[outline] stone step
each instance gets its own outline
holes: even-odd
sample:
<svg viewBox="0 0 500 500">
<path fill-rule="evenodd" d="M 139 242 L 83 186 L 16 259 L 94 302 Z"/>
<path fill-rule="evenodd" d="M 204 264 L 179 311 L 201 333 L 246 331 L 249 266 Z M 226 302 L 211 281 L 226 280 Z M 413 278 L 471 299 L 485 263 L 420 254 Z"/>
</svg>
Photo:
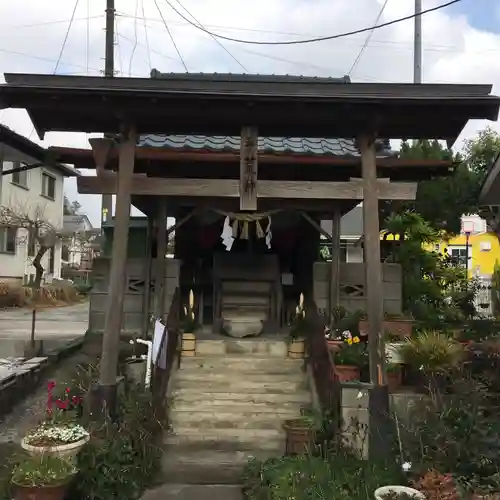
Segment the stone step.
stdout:
<svg viewBox="0 0 500 500">
<path fill-rule="evenodd" d="M 226 307 L 230 307 L 232 306 L 236 307 L 259 306 L 263 308 L 268 308 L 270 303 L 270 297 L 267 295 L 261 295 L 242 293 L 237 293 L 239 294 L 223 295 L 222 300 L 222 305 L 223 311 Z"/>
<path fill-rule="evenodd" d="M 172 447 L 166 446 L 162 460 L 162 474 L 165 482 L 176 482 L 186 484 L 241 484 L 241 475 L 245 466 L 252 456 L 261 460 L 281 456 L 283 452 L 281 449 L 264 451 L 260 449 L 243 451 L 199 450 L 186 449 L 182 446 Z"/>
<path fill-rule="evenodd" d="M 304 364 L 303 360 L 298 359 L 286 358 L 280 359 L 268 357 L 231 355 L 224 356 L 206 356 L 186 357 L 181 360 L 181 371 L 187 370 L 204 369 L 212 371 L 221 371 L 225 372 L 232 371 L 236 371 L 240 373 L 253 372 L 257 372 L 274 374 L 283 373 L 302 373 L 302 369 Z"/>
<path fill-rule="evenodd" d="M 196 356 L 225 356 L 229 354 L 250 356 L 257 355 L 260 357 L 267 357 L 286 358 L 288 350 L 287 344 L 284 340 L 254 339 L 236 339 L 229 338 L 218 340 L 209 340 L 197 339 L 196 344 Z"/>
<path fill-rule="evenodd" d="M 253 411 L 243 413 L 234 411 L 229 411 L 229 408 L 221 412 L 212 412 L 202 411 L 195 413 L 183 411 L 173 408 L 170 414 L 170 422 L 174 430 L 180 427 L 186 427 L 200 429 L 282 429 L 283 424 L 287 419 L 298 418 L 300 415 L 300 407 L 286 413 L 277 414 L 268 412 L 261 413 Z"/>
<path fill-rule="evenodd" d="M 256 393 L 279 394 L 292 394 L 307 388 L 305 380 L 295 381 L 274 381 L 273 378 L 260 381 L 247 380 L 243 379 L 226 379 L 224 380 L 205 380 L 200 384 L 200 379 L 190 380 L 178 379 L 175 383 L 176 392 L 186 390 L 193 390 L 197 392 L 204 391 L 217 393 L 224 392 Z"/>
<path fill-rule="evenodd" d="M 176 382 L 191 381 L 196 381 L 204 385 L 212 383 L 229 383 L 233 384 L 238 383 L 258 383 L 265 387 L 270 384 L 294 384 L 294 386 L 302 384 L 306 385 L 306 378 L 299 372 L 295 373 L 280 373 L 274 374 L 254 372 L 236 373 L 229 374 L 222 372 L 214 372 L 210 370 L 199 369 L 197 370 L 180 370 L 175 375 Z"/>
<path fill-rule="evenodd" d="M 173 411 L 199 413 L 197 412 L 217 413 L 230 410 L 231 412 L 244 414 L 253 412 L 258 413 L 268 413 L 280 417 L 295 412 L 300 413 L 301 408 L 307 406 L 307 403 L 297 402 L 290 402 L 281 400 L 277 402 L 270 401 L 262 402 L 229 401 L 225 399 L 199 400 L 199 398 L 192 401 L 184 401 L 176 399 L 173 405 Z"/>
<path fill-rule="evenodd" d="M 256 403 L 289 404 L 297 403 L 302 405 L 311 404 L 311 394 L 307 391 L 298 391 L 293 393 L 283 394 L 264 393 L 260 391 L 252 393 L 248 393 L 225 391 L 207 391 L 206 388 L 197 386 L 198 390 L 183 391 L 175 390 L 173 392 L 174 406 L 180 403 L 196 403 L 205 405 L 207 403 L 216 405 L 227 406 L 237 403 L 250 404 Z"/>
<path fill-rule="evenodd" d="M 184 427 L 177 427 L 174 432 L 164 437 L 164 444 L 177 446 L 181 445 L 185 446 L 189 444 L 192 449 L 210 449 L 231 451 L 232 450 L 253 450 L 257 449 L 270 450 L 275 450 L 284 448 L 285 444 L 285 433 L 280 429 L 237 429 L 233 428 L 225 429 L 195 429 L 183 426 Z"/>
</svg>

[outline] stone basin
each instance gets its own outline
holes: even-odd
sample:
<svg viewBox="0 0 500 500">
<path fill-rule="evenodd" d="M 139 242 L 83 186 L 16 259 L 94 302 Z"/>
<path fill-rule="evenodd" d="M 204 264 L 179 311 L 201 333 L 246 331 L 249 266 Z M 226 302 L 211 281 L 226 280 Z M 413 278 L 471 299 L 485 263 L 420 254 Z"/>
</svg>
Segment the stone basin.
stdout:
<svg viewBox="0 0 500 500">
<path fill-rule="evenodd" d="M 267 316 L 265 313 L 250 312 L 246 313 L 239 312 L 234 314 L 226 313 L 223 319 L 223 327 L 229 336 L 237 338 L 242 338 L 252 336 L 257 336 L 261 334 L 263 330 L 264 322 Z"/>
</svg>

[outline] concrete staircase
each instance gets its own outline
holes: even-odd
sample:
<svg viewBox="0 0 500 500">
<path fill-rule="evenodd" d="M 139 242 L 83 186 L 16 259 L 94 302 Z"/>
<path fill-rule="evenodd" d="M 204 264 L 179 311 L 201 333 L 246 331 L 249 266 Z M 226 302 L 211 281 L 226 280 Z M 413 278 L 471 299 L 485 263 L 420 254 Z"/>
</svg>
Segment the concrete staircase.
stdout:
<svg viewBox="0 0 500 500">
<path fill-rule="evenodd" d="M 301 361 L 286 358 L 287 349 L 284 341 L 223 339 L 214 341 L 197 341 L 196 357 L 182 359 L 181 368 L 175 375 L 173 382 L 172 401 L 170 412 L 171 429 L 164 442 L 163 476 L 165 481 L 189 484 L 239 484 L 242 470 L 251 455 L 261 459 L 283 455 L 285 448 L 285 436 L 281 426 L 286 419 L 299 417 L 301 407 L 310 405 L 311 399 Z"/>
</svg>

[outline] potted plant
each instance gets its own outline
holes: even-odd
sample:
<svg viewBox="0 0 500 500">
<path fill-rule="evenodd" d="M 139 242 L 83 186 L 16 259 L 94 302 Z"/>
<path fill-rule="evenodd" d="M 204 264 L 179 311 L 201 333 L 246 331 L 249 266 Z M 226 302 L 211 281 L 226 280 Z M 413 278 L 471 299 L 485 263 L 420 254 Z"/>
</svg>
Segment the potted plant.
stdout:
<svg viewBox="0 0 500 500">
<path fill-rule="evenodd" d="M 419 491 L 413 488 L 405 486 L 393 485 L 388 486 L 384 486 L 379 488 L 375 491 L 375 500 L 426 500 L 426 497 Z"/>
<path fill-rule="evenodd" d="M 315 432 L 315 422 L 313 417 L 304 415 L 296 419 L 286 420 L 283 426 L 286 433 L 286 455 L 298 455 L 308 453 L 311 449 L 314 442 Z"/>
<path fill-rule="evenodd" d="M 460 365 L 464 359 L 465 355 L 465 351 L 463 345 L 439 331 L 428 330 L 420 333 L 416 336 L 408 339 L 400 348 L 400 352 L 404 363 L 408 365 L 423 375 L 424 381 L 431 389 L 438 389 L 445 376 Z"/>
<path fill-rule="evenodd" d="M 413 319 L 403 316 L 405 315 L 389 314 L 388 313 L 384 315 L 383 326 L 382 324 L 383 331 L 387 331 L 401 339 L 411 336 L 413 327 Z M 369 326 L 367 318 L 362 318 L 359 323 L 359 331 L 361 335 L 369 335 Z"/>
<path fill-rule="evenodd" d="M 345 382 L 359 380 L 361 367 L 365 365 L 367 356 L 366 344 L 360 341 L 359 336 L 352 336 L 351 332 L 347 331 L 343 333 L 343 343 L 341 349 L 334 353 L 335 373 L 340 382 Z"/>
<path fill-rule="evenodd" d="M 74 460 L 82 448 L 90 439 L 90 435 L 86 429 L 74 421 L 72 417 L 81 415 L 81 398 L 77 396 L 70 396 L 71 388 L 66 388 L 62 397 L 54 398 L 53 392 L 56 386 L 56 382 L 50 381 L 47 386 L 47 397 L 46 418 L 34 429 L 30 430 L 21 442 L 21 447 L 32 456 L 45 455 L 57 456 L 69 460 Z"/>
<path fill-rule="evenodd" d="M 387 385 L 390 393 L 396 392 L 402 384 L 402 369 L 400 364 L 389 362 L 386 366 L 386 375 Z"/>
<path fill-rule="evenodd" d="M 385 334 L 386 341 L 385 346 L 385 351 L 386 357 L 389 362 L 401 364 L 403 361 L 400 351 L 400 349 L 404 342 L 399 335 L 392 334 L 390 331 L 386 331 Z"/>
<path fill-rule="evenodd" d="M 339 350 L 344 342 L 344 338 L 343 334 L 346 332 L 350 332 L 354 336 L 359 336 L 358 326 L 359 322 L 359 318 L 362 313 L 349 314 L 344 307 L 340 306 L 333 309 L 330 318 L 329 324 L 325 326 L 325 335 L 330 351 L 335 352 Z"/>
<path fill-rule="evenodd" d="M 308 332 L 308 323 L 304 306 L 304 296 L 301 292 L 299 299 L 299 303 L 296 308 L 295 314 L 290 325 L 290 338 L 288 346 L 288 356 L 291 358 L 303 358 L 305 351 L 305 337 Z"/>
<path fill-rule="evenodd" d="M 182 330 L 181 337 L 181 356 L 194 357 L 196 353 L 196 338 L 195 333 L 197 325 L 194 309 L 194 295 L 193 290 L 190 290 L 188 306 L 183 308 L 184 316 L 181 329 Z"/>
<path fill-rule="evenodd" d="M 425 495 L 428 500 L 439 500 L 443 499 L 450 500 L 459 500 L 461 497 L 456 484 L 451 474 L 444 474 L 436 470 L 429 470 L 419 479 L 413 482 L 413 486 Z"/>
<path fill-rule="evenodd" d="M 76 474 L 77 470 L 72 462 L 57 456 L 47 455 L 36 455 L 28 458 L 20 462 L 15 468 L 11 478 L 11 482 L 15 490 L 15 500 L 64 500 L 69 484 Z"/>
</svg>

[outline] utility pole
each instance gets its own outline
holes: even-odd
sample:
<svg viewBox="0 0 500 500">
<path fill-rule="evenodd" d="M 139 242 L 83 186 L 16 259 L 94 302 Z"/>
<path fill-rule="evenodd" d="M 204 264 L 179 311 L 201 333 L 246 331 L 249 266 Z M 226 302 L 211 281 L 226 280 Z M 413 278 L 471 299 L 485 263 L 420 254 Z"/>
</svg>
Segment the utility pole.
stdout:
<svg viewBox="0 0 500 500">
<path fill-rule="evenodd" d="M 104 76 L 107 78 L 114 78 L 114 47 L 115 25 L 115 0 L 106 0 L 106 25 L 105 48 L 105 65 Z M 112 195 L 102 195 L 101 218 L 101 232 L 104 223 L 112 218 Z"/>
<path fill-rule="evenodd" d="M 414 83 L 418 84 L 422 82 L 422 14 L 422 0 L 415 0 L 414 34 Z"/>
</svg>

